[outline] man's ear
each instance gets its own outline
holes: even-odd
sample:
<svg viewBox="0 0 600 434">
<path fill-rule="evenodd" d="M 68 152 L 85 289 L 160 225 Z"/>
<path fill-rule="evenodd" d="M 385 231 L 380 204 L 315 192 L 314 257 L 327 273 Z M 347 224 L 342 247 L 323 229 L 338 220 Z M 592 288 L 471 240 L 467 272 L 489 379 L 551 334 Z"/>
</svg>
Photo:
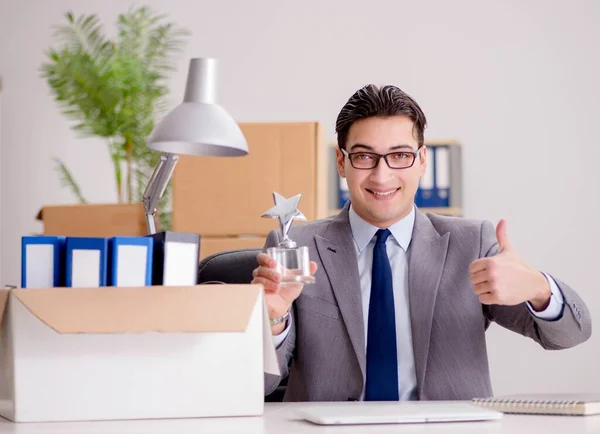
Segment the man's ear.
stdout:
<svg viewBox="0 0 600 434">
<path fill-rule="evenodd" d="M 344 155 L 339 148 L 337 149 L 336 150 L 336 164 L 338 173 L 340 177 L 345 178 L 345 157 Z"/>
</svg>

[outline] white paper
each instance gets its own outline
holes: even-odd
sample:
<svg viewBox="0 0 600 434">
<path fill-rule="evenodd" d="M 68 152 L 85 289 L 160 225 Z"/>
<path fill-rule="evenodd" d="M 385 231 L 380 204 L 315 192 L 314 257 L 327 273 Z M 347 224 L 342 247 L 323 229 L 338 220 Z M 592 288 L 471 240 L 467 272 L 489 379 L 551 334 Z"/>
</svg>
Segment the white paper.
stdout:
<svg viewBox="0 0 600 434">
<path fill-rule="evenodd" d="M 140 245 L 119 245 L 117 253 L 116 286 L 125 287 L 134 287 L 145 286 L 146 282 L 147 259 L 148 247 Z"/>
<path fill-rule="evenodd" d="M 164 252 L 164 263 L 163 286 L 185 286 L 196 285 L 197 281 L 198 263 L 198 259 L 197 244 L 193 243 L 177 242 L 166 242 Z"/>
<path fill-rule="evenodd" d="M 26 246 L 25 261 L 26 259 L 26 288 L 49 288 L 54 286 L 54 250 L 55 246 L 51 244 L 30 244 Z"/>
<path fill-rule="evenodd" d="M 436 149 L 436 159 L 435 163 L 436 177 L 436 185 L 438 189 L 446 189 L 450 187 L 450 160 L 449 149 L 446 147 L 440 147 Z"/>
<path fill-rule="evenodd" d="M 71 277 L 72 287 L 100 287 L 100 250 L 94 249 L 73 249 L 72 254 L 72 279 Z"/>
</svg>

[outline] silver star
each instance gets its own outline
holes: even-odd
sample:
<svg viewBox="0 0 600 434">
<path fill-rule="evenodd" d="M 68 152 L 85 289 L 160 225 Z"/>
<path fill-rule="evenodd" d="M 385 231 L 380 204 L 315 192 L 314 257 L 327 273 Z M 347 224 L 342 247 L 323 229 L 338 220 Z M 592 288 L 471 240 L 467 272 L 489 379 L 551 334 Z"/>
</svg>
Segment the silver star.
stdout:
<svg viewBox="0 0 600 434">
<path fill-rule="evenodd" d="M 282 238 L 282 242 L 293 243 L 288 239 L 287 235 L 294 220 L 307 220 L 303 213 L 298 210 L 298 204 L 302 195 L 300 194 L 287 199 L 275 192 L 273 192 L 273 198 L 276 205 L 267 211 L 260 217 L 278 218 L 279 220 Z"/>
</svg>

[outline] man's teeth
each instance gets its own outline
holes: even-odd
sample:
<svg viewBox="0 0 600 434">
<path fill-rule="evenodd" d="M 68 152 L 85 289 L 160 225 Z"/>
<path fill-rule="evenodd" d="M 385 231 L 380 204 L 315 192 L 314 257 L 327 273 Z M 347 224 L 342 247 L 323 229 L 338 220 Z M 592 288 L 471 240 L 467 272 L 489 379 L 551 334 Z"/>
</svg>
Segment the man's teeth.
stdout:
<svg viewBox="0 0 600 434">
<path fill-rule="evenodd" d="M 372 191 L 374 194 L 382 196 L 386 196 L 394 193 L 397 189 L 396 189 L 385 192 L 380 192 Z"/>
</svg>

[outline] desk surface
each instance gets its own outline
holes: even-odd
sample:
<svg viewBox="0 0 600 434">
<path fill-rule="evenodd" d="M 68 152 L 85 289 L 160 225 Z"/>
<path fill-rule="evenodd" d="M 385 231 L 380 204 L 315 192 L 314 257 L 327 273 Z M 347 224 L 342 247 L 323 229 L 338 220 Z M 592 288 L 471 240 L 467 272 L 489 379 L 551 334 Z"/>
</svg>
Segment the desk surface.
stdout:
<svg viewBox="0 0 600 434">
<path fill-rule="evenodd" d="M 441 433 L 445 434 L 464 433 L 494 433 L 529 434 L 537 432 L 551 433 L 600 433 L 600 416 L 554 416 L 506 415 L 499 421 L 447 423 L 377 425 L 361 426 L 318 426 L 299 419 L 294 411 L 307 403 L 266 403 L 264 416 L 258 417 L 190 419 L 117 421 L 49 423 L 15 423 L 4 420 L 0 420 L 0 433 L 47 434 L 83 434 L 87 433 L 102 434 L 114 433 L 125 434 L 159 433 L 180 434 L 194 434 L 207 432 L 220 434 L 237 433 L 253 434 L 258 433 L 280 434 L 309 433 L 362 433 L 366 431 L 376 433 Z"/>
</svg>

